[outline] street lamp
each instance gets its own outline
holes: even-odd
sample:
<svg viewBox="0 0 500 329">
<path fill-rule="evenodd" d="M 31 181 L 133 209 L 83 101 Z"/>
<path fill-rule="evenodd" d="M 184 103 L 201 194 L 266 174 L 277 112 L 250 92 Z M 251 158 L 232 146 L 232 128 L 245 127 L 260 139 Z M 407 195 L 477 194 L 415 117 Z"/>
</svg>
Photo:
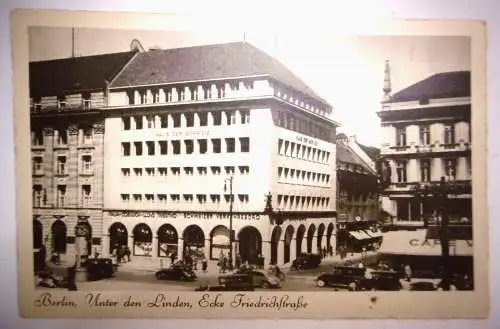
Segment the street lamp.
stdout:
<svg viewBox="0 0 500 329">
<path fill-rule="evenodd" d="M 229 214 L 229 252 L 228 256 L 229 260 L 228 265 L 229 270 L 233 270 L 233 257 L 232 253 L 233 245 L 233 233 L 232 235 L 233 230 L 232 225 L 233 227 L 233 204 L 234 200 L 233 195 L 233 180 L 234 176 L 231 175 L 230 177 L 225 179 L 224 184 L 224 192 L 228 191 L 227 190 L 227 183 L 229 182 L 230 203 Z"/>
</svg>

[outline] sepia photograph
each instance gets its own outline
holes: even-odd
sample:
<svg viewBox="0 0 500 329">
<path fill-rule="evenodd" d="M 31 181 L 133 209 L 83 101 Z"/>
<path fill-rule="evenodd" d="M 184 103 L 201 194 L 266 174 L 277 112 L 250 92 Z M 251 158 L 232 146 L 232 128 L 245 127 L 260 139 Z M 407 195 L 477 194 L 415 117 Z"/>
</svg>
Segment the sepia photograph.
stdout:
<svg viewBox="0 0 500 329">
<path fill-rule="evenodd" d="M 389 292 L 395 302 L 400 294 L 462 298 L 457 294 L 487 289 L 487 280 L 477 281 L 476 224 L 485 229 L 486 214 L 477 215 L 475 173 L 474 152 L 483 152 L 484 141 L 473 138 L 483 122 L 472 123 L 472 109 L 485 112 L 472 96 L 474 70 L 471 35 L 403 35 L 399 34 L 322 36 L 287 32 L 125 29 L 51 25 L 28 25 L 26 76 L 29 108 L 25 108 L 29 138 L 31 203 L 25 197 L 22 204 L 32 212 L 19 243 L 31 251 L 19 257 L 29 260 L 30 281 L 34 308 L 69 307 L 103 308 L 120 306 L 186 310 L 225 304 L 244 313 L 254 309 L 308 309 L 308 295 L 342 304 L 343 297 Z M 125 304 L 115 294 L 128 293 Z"/>
</svg>

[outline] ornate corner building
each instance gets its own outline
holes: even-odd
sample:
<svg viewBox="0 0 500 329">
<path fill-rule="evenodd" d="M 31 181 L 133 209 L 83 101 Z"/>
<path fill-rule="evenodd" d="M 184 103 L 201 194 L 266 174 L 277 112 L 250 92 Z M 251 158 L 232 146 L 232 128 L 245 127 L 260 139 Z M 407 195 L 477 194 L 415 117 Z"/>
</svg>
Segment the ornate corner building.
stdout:
<svg viewBox="0 0 500 329">
<path fill-rule="evenodd" d="M 277 60 L 246 42 L 171 49 L 137 49 L 130 52 L 30 63 L 32 117 L 33 193 L 35 249 L 45 242 L 51 253 L 87 255 L 95 248 L 107 256 L 117 247 L 129 247 L 134 259 L 157 261 L 174 253 L 182 255 L 186 248 L 202 249 L 209 258 L 217 258 L 221 251 L 227 252 L 232 244 L 232 252 L 251 262 L 261 253 L 267 263 L 288 263 L 302 252 L 315 252 L 322 248 L 335 247 L 334 228 L 336 216 L 336 122 L 331 120 L 333 108 Z"/>
<path fill-rule="evenodd" d="M 435 196 L 431 193 L 439 184 L 441 177 L 445 178 L 448 186 L 453 186 L 449 193 L 446 205 L 451 222 L 472 222 L 471 189 L 471 129 L 470 125 L 471 107 L 470 71 L 464 71 L 437 73 L 394 94 L 391 91 L 389 63 L 386 63 L 384 94 L 385 98 L 382 104 L 382 109 L 378 114 L 381 119 L 383 138 L 381 149 L 381 168 L 383 184 L 382 207 L 392 216 L 392 228 L 424 228 L 436 212 Z"/>
</svg>

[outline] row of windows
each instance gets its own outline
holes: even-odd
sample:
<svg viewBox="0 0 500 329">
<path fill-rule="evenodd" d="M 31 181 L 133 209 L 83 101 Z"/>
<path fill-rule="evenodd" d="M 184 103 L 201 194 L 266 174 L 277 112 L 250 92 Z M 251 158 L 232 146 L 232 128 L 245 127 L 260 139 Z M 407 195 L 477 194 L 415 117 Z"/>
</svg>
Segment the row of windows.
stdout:
<svg viewBox="0 0 500 329">
<path fill-rule="evenodd" d="M 313 122 L 312 120 L 308 119 L 297 118 L 294 114 L 277 111 L 273 111 L 273 119 L 276 125 L 280 127 L 294 131 L 299 133 L 326 141 L 333 142 L 335 133 L 334 128 L 330 129 L 322 126 Z"/>
<path fill-rule="evenodd" d="M 284 210 L 308 210 L 318 208 L 327 208 L 330 203 L 330 197 L 303 196 L 289 195 L 281 195 L 281 194 L 277 196 L 278 208 Z"/>
<path fill-rule="evenodd" d="M 139 115 L 122 117 L 122 130 L 139 130 L 146 129 L 169 128 L 204 126 L 212 125 L 215 126 L 239 124 L 250 124 L 250 110 L 220 110 L 222 111 L 200 112 L 181 112 L 167 113 L 159 115 Z"/>
<path fill-rule="evenodd" d="M 160 203 L 165 203 L 169 202 L 174 203 L 180 203 L 181 201 L 184 203 L 194 203 L 195 201 L 200 204 L 206 204 L 208 199 L 212 203 L 217 204 L 221 202 L 221 194 L 209 194 L 211 195 L 203 194 L 135 194 L 121 193 L 120 196 L 122 202 L 127 203 L 132 202 L 137 203 L 141 203 L 146 202 L 151 203 L 155 202 Z M 242 203 L 249 203 L 249 194 L 236 194 L 238 195 L 233 195 L 233 202 L 234 200 L 234 196 L 236 196 L 236 200 Z M 226 194 L 222 197 L 227 204 L 231 201 L 231 194 Z"/>
<path fill-rule="evenodd" d="M 246 153 L 250 151 L 250 141 L 248 137 L 242 137 L 238 138 L 213 139 L 181 140 L 173 140 L 169 141 L 165 140 L 157 141 L 149 141 L 143 142 L 139 141 L 133 142 L 121 142 L 122 152 L 122 156 L 129 156 L 133 155 L 137 156 L 150 155 L 148 156 L 174 154 L 174 155 L 183 154 L 192 154 L 196 151 L 200 154 L 205 154 L 209 152 L 214 153 L 222 153 L 224 149 L 226 153 L 230 153 L 241 152 Z M 237 147 L 237 140 L 239 143 L 239 147 Z"/>
<path fill-rule="evenodd" d="M 323 184 L 328 184 L 330 181 L 330 174 L 319 173 L 303 170 L 284 167 L 278 167 L 278 180 L 283 180 L 286 182 L 293 183 L 312 184 L 310 183 Z"/>
<path fill-rule="evenodd" d="M 67 156 L 62 155 L 56 157 L 56 162 L 55 175 L 68 175 L 68 171 Z M 81 156 L 80 160 L 80 174 L 92 174 L 92 156 L 87 154 Z M 43 156 L 34 156 L 32 159 L 32 173 L 35 175 L 43 175 Z"/>
<path fill-rule="evenodd" d="M 330 158 L 330 152 L 313 147 L 303 144 L 289 141 L 281 139 L 278 139 L 278 154 L 280 155 L 287 156 L 304 160 L 321 163 L 327 164 Z"/>
<path fill-rule="evenodd" d="M 443 144 L 447 145 L 451 145 L 456 143 L 455 129 L 455 124 L 445 124 L 444 129 Z M 428 145 L 433 144 L 431 137 L 431 132 L 430 125 L 420 125 L 419 128 L 419 139 L 420 145 Z M 396 147 L 402 147 L 407 146 L 407 136 L 406 127 L 400 127 L 396 129 Z M 470 139 L 470 134 L 471 130 L 469 128 L 469 141 Z"/>
<path fill-rule="evenodd" d="M 121 173 L 122 177 L 130 177 L 132 174 L 136 177 L 140 177 L 144 176 L 153 177 L 157 176 L 164 177 L 168 175 L 176 176 L 180 176 L 182 174 L 188 176 L 192 176 L 196 173 L 198 175 L 203 176 L 208 174 L 208 172 L 214 175 L 220 175 L 223 167 L 225 174 L 234 174 L 237 167 L 240 174 L 245 175 L 249 173 L 249 166 L 226 166 L 222 167 L 218 166 L 213 166 L 209 167 L 162 167 L 154 168 L 156 167 L 136 168 L 121 168 Z"/>
<path fill-rule="evenodd" d="M 91 145 L 93 142 L 93 128 L 89 125 L 79 129 L 78 138 L 78 143 L 85 145 Z M 68 137 L 69 133 L 67 128 L 54 129 L 54 141 L 53 139 L 54 146 L 64 146 L 68 144 Z M 43 129 L 36 129 L 31 131 L 31 146 L 44 146 L 44 138 Z"/>
<path fill-rule="evenodd" d="M 45 188 L 40 184 L 34 184 L 33 187 L 33 206 L 38 207 L 47 206 L 47 193 Z M 55 195 L 55 206 L 59 208 L 65 207 L 67 204 L 67 185 L 57 185 Z M 91 185 L 80 185 L 80 202 L 82 206 L 89 206 L 92 200 L 92 189 Z"/>
<path fill-rule="evenodd" d="M 433 167 L 430 159 L 423 159 L 419 161 L 420 169 L 420 181 L 431 181 L 432 177 L 432 169 Z M 454 180 L 456 179 L 457 159 L 443 159 L 444 169 L 444 175 L 449 178 Z M 408 163 L 404 160 L 396 161 L 396 182 L 400 183 L 407 182 L 407 169 Z M 471 169 L 470 158 L 468 158 L 467 163 L 469 170 Z"/>
</svg>

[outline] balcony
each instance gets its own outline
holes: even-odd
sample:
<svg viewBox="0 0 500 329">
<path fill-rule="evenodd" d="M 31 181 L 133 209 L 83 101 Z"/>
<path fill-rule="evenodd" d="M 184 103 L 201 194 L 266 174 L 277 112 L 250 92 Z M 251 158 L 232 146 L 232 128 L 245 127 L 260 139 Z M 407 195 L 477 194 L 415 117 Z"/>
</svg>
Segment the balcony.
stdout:
<svg viewBox="0 0 500 329">
<path fill-rule="evenodd" d="M 103 95 L 99 97 L 94 97 L 91 99 L 84 99 L 80 97 L 70 99 L 66 101 L 58 101 L 57 99 L 51 98 L 42 99 L 39 103 L 32 103 L 30 106 L 30 112 L 34 114 L 38 114 L 58 112 L 73 112 L 88 111 L 100 108 L 105 106 L 105 99 Z"/>
<path fill-rule="evenodd" d="M 463 152 L 470 151 L 470 143 L 462 141 L 456 142 L 458 143 L 445 144 L 438 142 L 433 144 L 421 145 L 390 146 L 386 144 L 381 147 L 381 154 L 386 155 L 394 155 L 417 154 L 440 153 Z"/>
</svg>

